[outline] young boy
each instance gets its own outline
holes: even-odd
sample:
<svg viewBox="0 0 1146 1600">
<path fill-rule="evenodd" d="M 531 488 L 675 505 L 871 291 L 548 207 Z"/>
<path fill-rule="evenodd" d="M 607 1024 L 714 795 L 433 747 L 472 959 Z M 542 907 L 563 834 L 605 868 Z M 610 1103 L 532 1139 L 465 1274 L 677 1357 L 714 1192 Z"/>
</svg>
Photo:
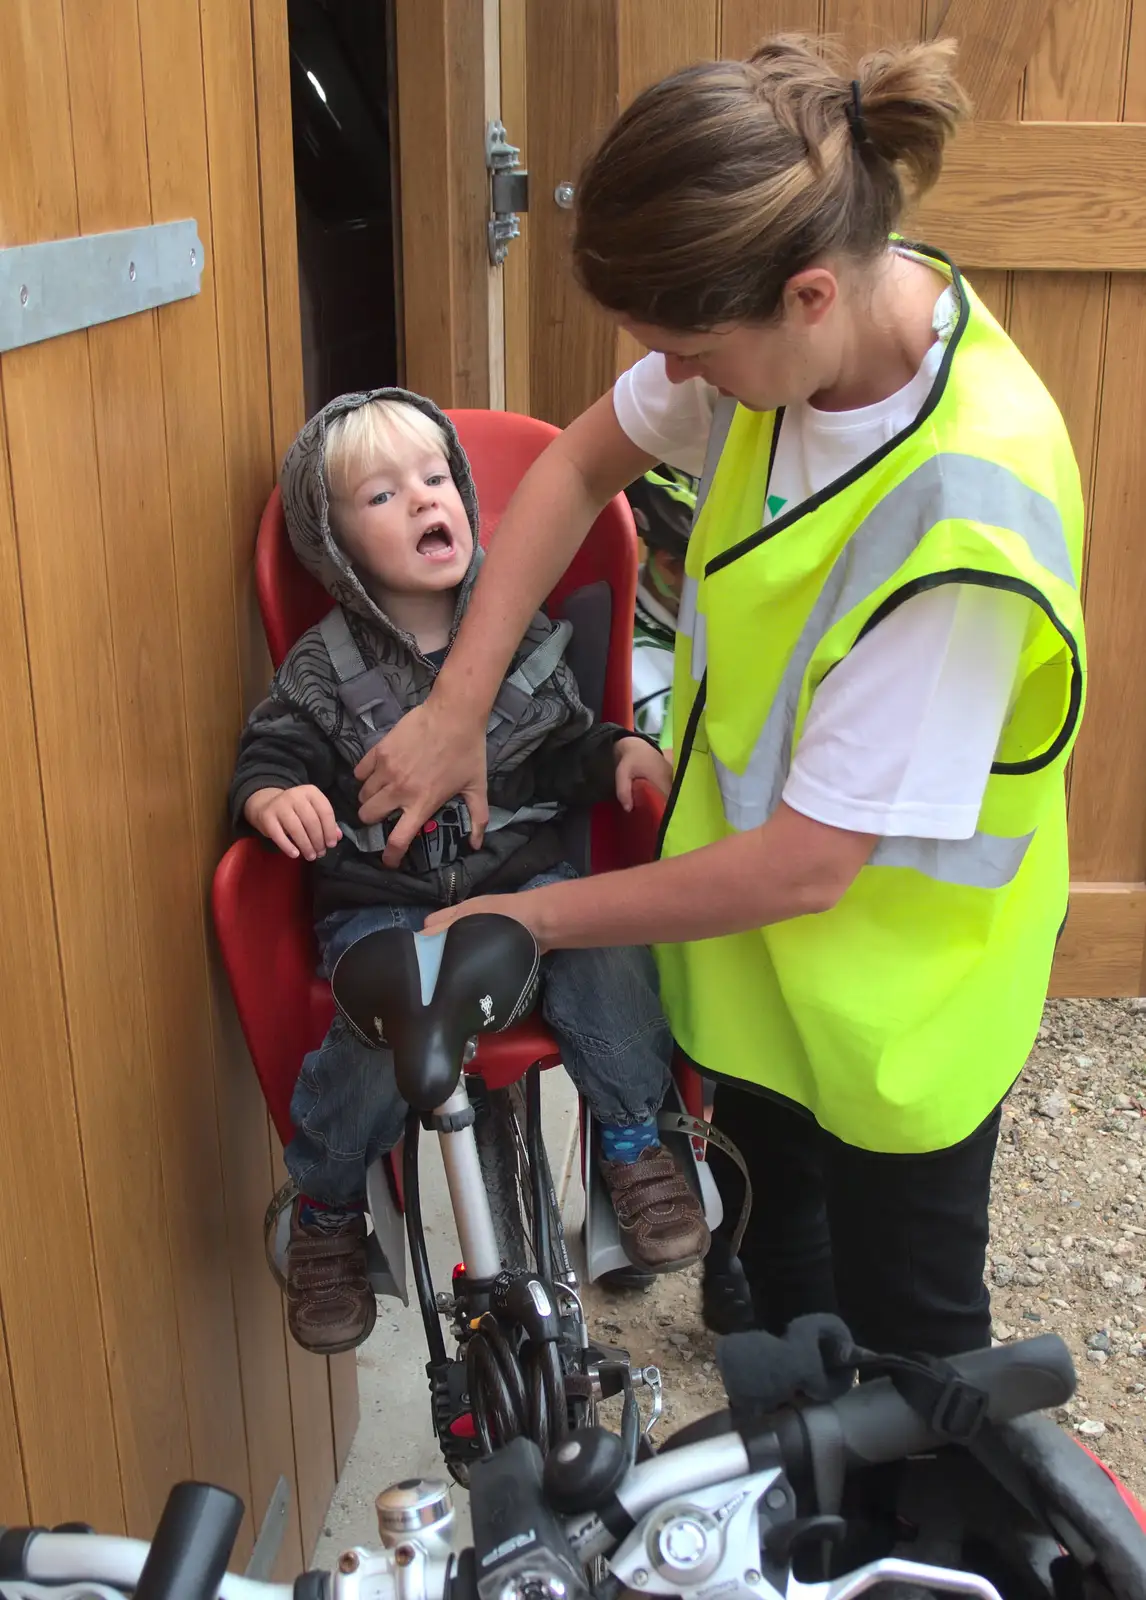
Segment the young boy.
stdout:
<svg viewBox="0 0 1146 1600">
<path fill-rule="evenodd" d="M 281 476 L 285 516 L 295 554 L 337 601 L 332 613 L 295 643 L 243 734 L 229 801 L 234 822 L 255 829 L 290 857 L 311 861 L 316 932 L 326 973 L 352 943 L 381 927 L 419 928 L 430 911 L 478 892 L 512 891 L 571 876 L 558 821 L 566 807 L 588 805 L 613 793 L 627 804 L 637 777 L 668 789 L 668 763 L 647 741 L 611 725 L 594 725 L 562 656 L 568 630 L 538 614 L 522 642 L 496 706 L 487 742 L 490 799 L 497 820 L 477 852 L 469 848 L 456 805 L 442 808 L 437 829 L 422 835 L 398 870 L 382 864 L 385 829 L 360 824 L 354 768 L 369 745 L 427 695 L 456 632 L 481 561 L 476 498 L 469 468 L 451 423 L 431 402 L 399 389 L 335 399 L 305 426 L 288 453 Z M 618 1213 L 622 1241 L 634 1264 L 655 1271 L 676 1270 L 702 1257 L 710 1242 L 701 1207 L 670 1153 L 658 1144 L 655 1118 L 668 1087 L 671 1046 L 648 950 L 554 951 L 544 961 L 541 1011 L 561 1045 L 563 1061 L 600 1125 L 603 1176 Z M 352 1348 L 370 1333 L 377 1309 L 365 1275 L 364 1189 L 367 1164 L 399 1140 L 405 1112 L 387 1055 L 361 1045 L 337 1017 L 321 1046 L 305 1057 L 291 1105 L 295 1134 L 284 1155 L 298 1189 L 288 1259 L 288 1321 L 298 1343 L 321 1354 Z"/>
</svg>

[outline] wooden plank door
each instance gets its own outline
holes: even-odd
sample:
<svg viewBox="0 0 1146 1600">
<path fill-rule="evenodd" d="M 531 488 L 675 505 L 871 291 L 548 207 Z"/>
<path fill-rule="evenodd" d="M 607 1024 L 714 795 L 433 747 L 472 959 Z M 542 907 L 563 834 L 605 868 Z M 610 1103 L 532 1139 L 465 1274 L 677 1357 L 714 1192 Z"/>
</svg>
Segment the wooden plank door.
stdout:
<svg viewBox="0 0 1146 1600">
<path fill-rule="evenodd" d="M 553 201 L 556 185 L 571 180 L 618 109 L 642 86 L 689 59 L 745 56 L 763 36 L 785 29 L 832 34 L 856 55 L 880 44 L 947 33 L 960 41 L 961 73 L 978 113 L 951 148 L 942 183 L 910 223 L 915 235 L 950 252 L 1049 386 L 1066 417 L 1081 467 L 1089 514 L 1085 590 L 1091 651 L 1090 703 L 1070 779 L 1073 890 L 1070 916 L 1054 972 L 1055 993 L 1122 996 L 1146 990 L 1146 543 L 1138 532 L 1146 493 L 1146 457 L 1138 445 L 1146 423 L 1146 26 L 1146 0 L 571 0 L 555 9 L 538 0 L 502 0 L 502 93 L 513 95 L 533 184 L 528 240 L 505 283 L 509 403 L 563 425 L 595 398 L 638 353 L 574 286 L 569 268 L 570 214 Z"/>
<path fill-rule="evenodd" d="M 309 1562 L 355 1417 L 354 1356 L 328 1361 L 289 1349 L 280 1296 L 262 1261 L 262 1219 L 273 1175 L 265 1109 L 218 966 L 207 911 L 211 875 L 229 837 L 224 804 L 244 704 L 263 694 L 269 670 L 251 595 L 256 522 L 302 407 L 284 0 L 56 0 L 15 0 L 0 8 L 0 245 L 25 244 L 194 217 L 206 252 L 201 293 L 181 302 L 8 352 L 0 360 L 0 655 L 6 684 L 0 714 L 0 792 L 18 841 L 0 865 L 0 1066 L 7 1096 L 0 1140 L 0 1207 L 13 1223 L 0 1236 L 0 1523 L 86 1517 L 104 1530 L 150 1535 L 172 1482 L 191 1475 L 231 1486 L 249 1508 L 234 1556 L 240 1565 L 280 1473 L 296 1488 L 279 1564 L 282 1576 Z"/>
</svg>

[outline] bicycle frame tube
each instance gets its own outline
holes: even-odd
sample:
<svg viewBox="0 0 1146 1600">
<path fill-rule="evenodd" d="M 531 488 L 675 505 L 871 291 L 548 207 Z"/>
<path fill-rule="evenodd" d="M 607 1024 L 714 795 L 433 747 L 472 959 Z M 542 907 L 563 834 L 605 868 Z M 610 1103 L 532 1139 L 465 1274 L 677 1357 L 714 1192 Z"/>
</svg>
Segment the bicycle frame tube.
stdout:
<svg viewBox="0 0 1146 1600">
<path fill-rule="evenodd" d="M 550 1185 L 546 1183 L 548 1168 L 545 1156 L 542 1132 L 540 1090 L 540 1066 L 536 1062 L 526 1074 L 526 1142 L 529 1161 L 533 1217 L 533 1243 L 538 1274 L 544 1279 L 550 1279 L 552 1272 L 552 1237 L 550 1225 Z"/>
</svg>

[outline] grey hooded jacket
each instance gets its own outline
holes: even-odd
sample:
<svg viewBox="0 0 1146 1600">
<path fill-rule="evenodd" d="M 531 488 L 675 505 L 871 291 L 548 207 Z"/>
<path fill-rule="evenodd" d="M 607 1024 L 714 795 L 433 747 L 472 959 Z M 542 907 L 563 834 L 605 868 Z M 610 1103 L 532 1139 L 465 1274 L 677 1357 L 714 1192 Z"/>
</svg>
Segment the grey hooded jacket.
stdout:
<svg viewBox="0 0 1146 1600">
<path fill-rule="evenodd" d="M 474 557 L 458 592 L 451 642 L 462 619 L 482 558 L 477 542 L 478 506 L 471 471 L 452 424 L 432 402 L 401 389 L 383 389 L 336 398 L 306 424 L 287 453 L 280 478 L 287 528 L 296 557 L 340 605 L 366 669 L 378 666 L 403 713 L 428 698 L 438 669 L 381 610 L 331 533 L 324 461 L 326 431 L 336 417 L 374 399 L 401 400 L 418 408 L 440 425 L 448 439 L 450 467 L 474 534 Z M 312 627 L 296 642 L 275 675 L 268 697 L 253 711 L 243 733 L 228 802 L 234 826 L 247 832 L 242 809 L 258 789 L 312 784 L 328 795 L 339 823 L 358 831 L 358 782 L 352 774 L 369 741 L 342 703 L 334 663 L 318 627 Z M 465 850 L 453 864 L 418 873 L 407 860 L 400 869 L 385 868 L 376 852 L 361 849 L 347 837 L 313 866 L 315 919 L 337 910 L 379 903 L 442 905 L 482 892 L 512 891 L 568 854 L 557 820 L 512 822 L 487 836 L 480 851 Z M 614 787 L 613 743 L 629 731 L 593 721 L 563 660 L 533 694 L 508 739 L 490 747 L 489 800 L 510 813 L 545 801 L 578 808 L 608 797 Z M 541 612 L 534 619 L 511 665 L 511 673 L 554 629 Z"/>
</svg>

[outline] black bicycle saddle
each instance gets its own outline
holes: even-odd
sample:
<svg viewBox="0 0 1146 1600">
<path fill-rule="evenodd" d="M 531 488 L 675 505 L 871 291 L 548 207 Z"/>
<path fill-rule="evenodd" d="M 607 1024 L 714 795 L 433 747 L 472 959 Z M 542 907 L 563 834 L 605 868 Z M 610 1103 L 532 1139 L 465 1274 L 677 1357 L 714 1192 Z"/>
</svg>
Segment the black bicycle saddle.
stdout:
<svg viewBox="0 0 1146 1600">
<path fill-rule="evenodd" d="M 356 942 L 339 958 L 330 980 L 336 1006 L 354 1033 L 371 1048 L 392 1048 L 398 1089 L 407 1104 L 420 1113 L 431 1112 L 448 1100 L 458 1082 L 468 1041 L 483 1031 L 502 1031 L 528 1014 L 536 1001 L 540 953 L 530 929 L 507 915 L 480 913 L 452 924 L 443 934 L 416 935 L 405 929 L 383 929 Z"/>
</svg>

